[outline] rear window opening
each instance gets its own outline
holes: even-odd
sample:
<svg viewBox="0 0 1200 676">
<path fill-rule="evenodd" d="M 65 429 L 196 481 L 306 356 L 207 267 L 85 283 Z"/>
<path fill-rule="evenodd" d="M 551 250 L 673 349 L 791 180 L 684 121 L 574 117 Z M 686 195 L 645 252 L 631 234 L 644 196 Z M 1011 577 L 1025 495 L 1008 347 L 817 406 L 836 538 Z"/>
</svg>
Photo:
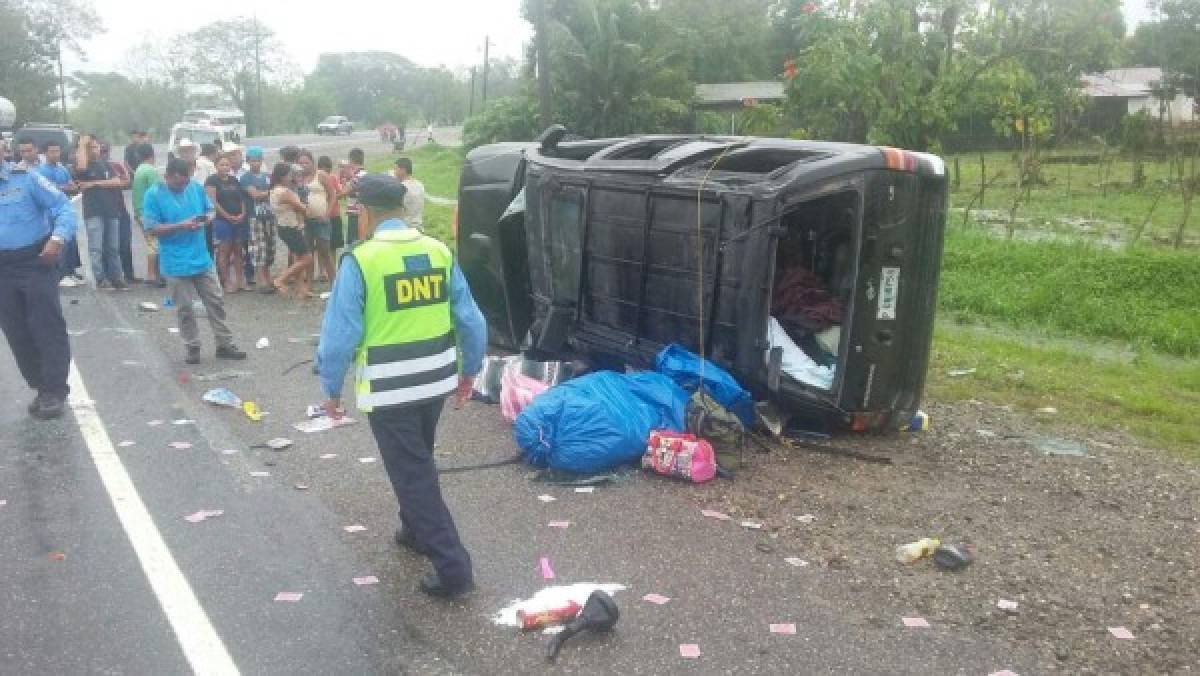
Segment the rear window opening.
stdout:
<svg viewBox="0 0 1200 676">
<path fill-rule="evenodd" d="M 802 161 L 807 161 L 827 156 L 827 154 L 793 149 L 775 148 L 751 148 L 730 153 L 719 159 L 713 168 L 717 171 L 736 173 L 763 174 L 770 174 Z"/>
<path fill-rule="evenodd" d="M 783 356 L 781 372 L 783 378 L 825 391 L 832 390 L 839 367 L 845 357 L 841 349 L 856 272 L 854 248 L 858 198 L 855 192 L 847 192 L 807 202 L 784 214 L 779 222 L 786 232 L 777 240 L 767 329 L 768 349 L 766 357 L 769 366 L 771 349 L 780 348 Z"/>
<path fill-rule="evenodd" d="M 662 152 L 685 141 L 677 138 L 671 139 L 659 139 L 635 144 L 616 150 L 612 153 L 605 156 L 605 160 L 650 160 Z"/>
</svg>

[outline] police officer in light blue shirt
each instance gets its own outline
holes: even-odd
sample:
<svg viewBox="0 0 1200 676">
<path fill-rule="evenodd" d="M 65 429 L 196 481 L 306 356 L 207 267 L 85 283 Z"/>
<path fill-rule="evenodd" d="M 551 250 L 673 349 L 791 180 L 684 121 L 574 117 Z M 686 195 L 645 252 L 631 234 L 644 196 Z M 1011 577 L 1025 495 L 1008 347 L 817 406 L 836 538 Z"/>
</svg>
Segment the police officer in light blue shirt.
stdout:
<svg viewBox="0 0 1200 676">
<path fill-rule="evenodd" d="M 74 237 L 76 226 L 75 214 L 66 196 L 40 173 L 0 161 L 0 324 L 23 378 L 39 394 L 28 407 L 29 414 L 40 419 L 51 419 L 62 415 L 68 390 L 67 379 L 70 361 L 69 341 L 59 299 L 57 264 L 65 242 Z"/>
</svg>

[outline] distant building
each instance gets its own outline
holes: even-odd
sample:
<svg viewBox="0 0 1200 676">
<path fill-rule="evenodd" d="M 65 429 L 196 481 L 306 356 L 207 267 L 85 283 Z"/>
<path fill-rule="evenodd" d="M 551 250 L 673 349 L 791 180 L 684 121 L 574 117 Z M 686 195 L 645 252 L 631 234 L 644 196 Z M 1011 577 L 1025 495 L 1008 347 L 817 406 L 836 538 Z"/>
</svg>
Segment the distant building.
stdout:
<svg viewBox="0 0 1200 676">
<path fill-rule="evenodd" d="M 1091 100 L 1086 120 L 1090 128 L 1099 131 L 1118 128 L 1122 117 L 1145 110 L 1155 119 L 1162 119 L 1175 125 L 1190 124 L 1197 121 L 1196 100 L 1181 93 L 1169 101 L 1161 101 L 1155 94 L 1163 78 L 1163 69 L 1155 67 L 1138 67 L 1108 70 L 1102 73 L 1084 75 L 1081 80 L 1085 95 Z"/>
<path fill-rule="evenodd" d="M 782 103 L 786 97 L 784 83 L 780 81 L 759 81 L 753 82 L 696 84 L 693 110 L 719 113 L 729 115 L 731 134 L 736 127 L 737 116 L 748 105 L 759 103 Z"/>
</svg>

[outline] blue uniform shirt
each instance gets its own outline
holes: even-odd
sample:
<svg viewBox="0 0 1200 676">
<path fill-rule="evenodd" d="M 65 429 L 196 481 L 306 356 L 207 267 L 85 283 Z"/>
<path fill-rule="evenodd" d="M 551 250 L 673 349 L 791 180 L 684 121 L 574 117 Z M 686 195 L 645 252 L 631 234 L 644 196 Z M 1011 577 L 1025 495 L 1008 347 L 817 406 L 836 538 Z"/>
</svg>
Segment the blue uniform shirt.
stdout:
<svg viewBox="0 0 1200 676">
<path fill-rule="evenodd" d="M 149 232 L 159 225 L 171 225 L 212 213 L 214 208 L 203 188 L 194 181 L 189 181 L 181 192 L 176 193 L 164 182 L 156 184 L 147 190 L 143 203 L 143 228 Z M 187 277 L 206 273 L 214 267 L 212 259 L 208 252 L 204 228 L 182 231 L 159 237 L 160 253 L 160 267 L 163 274 L 169 277 Z"/>
<path fill-rule="evenodd" d="M 365 301 L 365 283 L 357 261 L 352 255 L 344 255 L 342 259 L 325 313 L 317 353 L 317 366 L 324 395 L 331 399 L 340 399 L 345 377 L 363 337 L 363 320 Z M 487 341 L 486 323 L 456 261 L 451 274 L 449 304 L 459 346 L 462 374 L 475 377 L 481 370 Z M 379 224 L 377 231 L 409 228 L 403 220 L 392 219 Z"/>
<path fill-rule="evenodd" d="M 62 164 L 51 165 L 45 162 L 41 162 L 37 167 L 37 171 L 60 189 L 72 180 L 70 171 Z"/>
<path fill-rule="evenodd" d="M 68 198 L 40 173 L 25 171 L 0 160 L 0 250 L 14 250 L 30 247 L 52 234 L 65 240 L 73 239 L 76 229 L 76 217 Z"/>
</svg>

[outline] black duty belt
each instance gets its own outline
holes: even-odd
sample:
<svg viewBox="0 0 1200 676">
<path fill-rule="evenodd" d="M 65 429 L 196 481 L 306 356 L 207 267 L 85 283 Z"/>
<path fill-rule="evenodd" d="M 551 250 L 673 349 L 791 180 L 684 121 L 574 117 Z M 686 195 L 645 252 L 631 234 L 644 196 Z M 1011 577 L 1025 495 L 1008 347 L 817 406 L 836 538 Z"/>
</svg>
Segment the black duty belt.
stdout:
<svg viewBox="0 0 1200 676">
<path fill-rule="evenodd" d="M 44 248 L 50 237 L 47 237 L 29 246 L 18 249 L 0 249 L 0 264 L 22 262 L 38 257 Z"/>
</svg>

